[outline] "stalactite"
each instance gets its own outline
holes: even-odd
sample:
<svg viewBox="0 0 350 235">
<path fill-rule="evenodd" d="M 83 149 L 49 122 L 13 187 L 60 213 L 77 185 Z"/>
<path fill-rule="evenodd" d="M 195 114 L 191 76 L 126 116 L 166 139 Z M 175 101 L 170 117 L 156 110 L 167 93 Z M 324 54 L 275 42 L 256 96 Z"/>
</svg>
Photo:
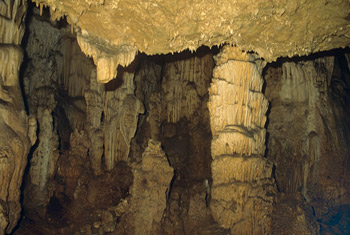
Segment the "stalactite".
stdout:
<svg viewBox="0 0 350 235">
<path fill-rule="evenodd" d="M 100 39 L 89 37 L 86 31 L 83 31 L 82 34 L 78 34 L 77 39 L 80 46 L 83 52 L 88 56 L 92 57 L 97 67 L 97 80 L 101 83 L 106 83 L 113 79 L 117 77 L 117 69 L 118 65 L 124 66 L 128 66 L 134 59 L 138 50 L 134 47 L 126 45 L 120 45 L 117 51 L 113 50 L 112 47 L 105 42 Z M 111 48 L 112 50 L 107 50 Z"/>
<path fill-rule="evenodd" d="M 211 127 L 213 136 L 211 147 L 213 161 L 211 166 L 213 181 L 211 193 L 211 202 L 210 206 L 215 220 L 223 227 L 230 228 L 232 234 L 262 234 L 271 232 L 271 220 L 270 216 L 272 212 L 273 194 L 275 190 L 274 183 L 272 179 L 272 165 L 263 157 L 265 149 L 265 129 L 266 113 L 268 104 L 266 99 L 261 92 L 263 81 L 257 66 L 251 59 L 249 54 L 241 53 L 238 48 L 225 47 L 216 59 L 217 63 L 213 73 L 213 80 L 209 92 L 209 107 Z"/>
</svg>

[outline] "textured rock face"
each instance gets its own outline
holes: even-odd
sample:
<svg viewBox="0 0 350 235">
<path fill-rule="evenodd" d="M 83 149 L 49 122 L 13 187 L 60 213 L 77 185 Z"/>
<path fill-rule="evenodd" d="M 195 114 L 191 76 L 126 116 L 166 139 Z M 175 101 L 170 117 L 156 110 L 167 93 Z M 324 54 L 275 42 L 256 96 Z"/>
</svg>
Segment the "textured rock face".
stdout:
<svg viewBox="0 0 350 235">
<path fill-rule="evenodd" d="M 24 88 L 30 113 L 34 115 L 38 121 L 39 129 L 39 140 L 31 159 L 25 202 L 26 208 L 36 210 L 40 208 L 41 213 L 45 213 L 45 209 L 49 204 L 52 197 L 57 191 L 57 173 L 67 181 L 69 185 L 64 193 L 72 197 L 77 186 L 77 182 L 81 176 L 69 173 L 65 168 L 68 166 L 58 159 L 68 151 L 72 154 L 83 155 L 89 165 L 83 164 L 83 168 L 91 169 L 96 176 L 108 171 L 113 170 L 118 162 L 128 160 L 131 139 L 136 131 L 139 114 L 144 112 L 142 103 L 134 96 L 134 72 L 121 70 L 117 82 L 113 82 L 105 86 L 96 82 L 96 71 L 91 60 L 84 56 L 69 29 L 66 25 L 55 22 L 47 22 L 46 13 L 40 16 L 38 9 L 34 9 L 34 15 L 29 26 L 30 32 L 28 37 L 27 48 L 28 63 L 24 75 Z M 71 163 L 81 165 L 80 159 Z M 77 146 L 78 142 L 82 146 Z"/>
<path fill-rule="evenodd" d="M 270 233 L 272 206 L 275 190 L 272 175 L 272 165 L 263 157 L 265 149 L 265 122 L 268 103 L 261 91 L 263 82 L 261 75 L 261 70 L 251 55 L 243 53 L 235 47 L 225 47 L 216 59 L 217 63 L 213 73 L 213 79 L 209 93 L 210 97 L 209 104 L 210 120 L 213 137 L 211 146 L 212 158 L 212 175 L 213 181 L 211 193 L 211 209 L 215 220 L 222 226 L 231 229 L 232 234 L 261 234 Z"/>
<path fill-rule="evenodd" d="M 231 43 L 246 51 L 253 50 L 269 62 L 281 56 L 305 55 L 313 52 L 348 46 L 349 42 L 349 25 L 350 6 L 348 1 L 344 0 L 335 2 L 329 1 L 305 1 L 301 0 L 295 1 L 276 0 L 272 1 L 233 1 L 229 0 L 211 1 L 171 1 L 163 0 L 159 1 L 147 0 L 143 1 L 111 0 L 90 1 L 84 0 L 74 1 L 34 0 L 37 4 L 49 6 L 53 20 L 65 16 L 78 32 L 78 40 L 83 52 L 92 57 L 97 66 L 98 80 L 105 83 L 115 76 L 118 64 L 126 65 L 132 62 L 137 50 L 149 54 L 176 52 L 188 49 L 195 50 L 202 45 L 212 46 L 224 43 Z"/>
<path fill-rule="evenodd" d="M 349 203 L 349 184 L 347 179 L 350 171 L 349 160 L 349 120 L 345 117 L 349 116 L 349 55 L 336 51 L 323 57 L 295 62 L 285 62 L 268 68 L 265 75 L 266 83 L 266 95 L 271 103 L 268 130 L 269 135 L 268 148 L 268 157 L 276 166 L 275 174 L 278 185 L 280 191 L 299 200 L 304 200 L 314 208 L 314 213 L 319 221 L 326 221 L 325 216 L 340 206 Z"/>
<path fill-rule="evenodd" d="M 31 157 L 31 162 L 24 192 L 25 217 L 31 220 L 32 224 L 25 219 L 18 233 L 28 233 L 39 229 L 48 233 L 65 233 L 86 232 L 99 233 L 132 231 L 140 234 L 146 231 L 159 234 L 181 232 L 184 225 L 187 232 L 194 231 L 193 225 L 200 229 L 202 221 L 209 221 L 209 193 L 204 182 L 211 183 L 210 160 L 210 130 L 207 104 L 209 87 L 213 65 L 212 55 L 209 49 L 204 49 L 195 56 L 188 52 L 183 55 L 150 58 L 144 55 L 139 56 L 132 65 L 118 70 L 118 78 L 106 84 L 99 84 L 96 79 L 97 73 L 92 61 L 83 55 L 69 28 L 63 23 L 47 21 L 47 12 L 43 11 L 42 17 L 39 10 L 34 8 L 33 17 L 30 22 L 27 49 L 28 62 L 25 68 L 23 81 L 29 112 L 35 116 L 39 125 L 38 135 L 39 139 Z M 158 172 L 161 168 L 143 169 L 143 159 L 152 159 L 146 166 L 152 165 L 157 158 L 153 159 L 153 155 L 161 156 L 165 171 Z M 222 231 L 215 224 L 207 230 L 213 231 Z M 163 151 L 159 146 L 159 142 L 165 147 Z M 50 45 L 47 38 L 52 38 Z M 81 213 L 88 216 L 82 218 Z"/>
<path fill-rule="evenodd" d="M 16 225 L 21 212 L 20 197 L 20 189 L 23 174 L 27 161 L 27 156 L 31 144 L 29 134 L 32 138 L 35 143 L 35 122 L 28 123 L 28 117 L 24 108 L 22 94 L 20 89 L 19 74 L 19 67 L 22 62 L 23 54 L 19 45 L 22 39 L 24 32 L 23 19 L 24 21 L 27 5 L 21 1 L 2 1 L 0 4 L 0 131 L 0 213 L 0 234 L 10 233 Z"/>
<path fill-rule="evenodd" d="M 31 157 L 31 162 L 24 192 L 24 204 L 26 211 L 26 216 L 34 221 L 45 219 L 58 221 L 56 225 L 68 233 L 77 228 L 66 228 L 68 221 L 79 221 L 77 227 L 84 226 L 92 221 L 100 224 L 99 228 L 108 230 L 112 229 L 108 214 L 125 197 L 132 180 L 131 172 L 120 162 L 127 159 L 129 151 L 130 141 L 136 131 L 138 114 L 144 110 L 142 104 L 133 95 L 133 74 L 120 72 L 120 84 L 110 84 L 106 87 L 96 82 L 96 71 L 91 60 L 85 57 L 69 29 L 64 23 L 54 22 L 48 22 L 46 12 L 41 16 L 38 9 L 34 9 L 34 15 L 30 20 L 26 53 L 28 58 L 24 74 L 23 83 L 29 111 L 37 120 L 39 127 L 38 134 L 39 140 Z M 96 215 L 106 215 L 102 221 L 94 217 L 79 219 L 79 213 L 90 213 L 91 210 Z M 52 231 L 47 229 L 52 225 L 44 223 L 42 227 L 43 231 Z M 95 205 L 91 209 L 86 206 L 90 204 Z M 100 190 L 104 186 L 109 190 Z M 112 222 L 118 219 L 114 217 Z"/>
</svg>

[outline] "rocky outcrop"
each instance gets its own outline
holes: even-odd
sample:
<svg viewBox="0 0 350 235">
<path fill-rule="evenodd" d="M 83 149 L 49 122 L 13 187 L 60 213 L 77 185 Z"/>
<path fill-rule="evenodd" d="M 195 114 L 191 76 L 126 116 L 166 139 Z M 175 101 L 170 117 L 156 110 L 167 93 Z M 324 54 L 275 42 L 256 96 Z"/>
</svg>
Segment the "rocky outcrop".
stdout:
<svg viewBox="0 0 350 235">
<path fill-rule="evenodd" d="M 209 105 L 210 121 L 213 138 L 211 145 L 212 162 L 211 166 L 213 182 L 211 192 L 211 202 L 210 206 L 214 219 L 225 228 L 230 228 L 232 234 L 265 234 L 271 233 L 271 217 L 273 206 L 275 186 L 272 176 L 272 165 L 264 158 L 265 146 L 265 125 L 268 103 L 261 91 L 263 83 L 261 75 L 262 69 L 259 65 L 259 60 L 249 54 L 243 53 L 237 48 L 226 46 L 216 58 L 216 66 L 213 72 L 213 80 L 209 92 Z"/>
<path fill-rule="evenodd" d="M 49 7 L 53 20 L 66 16 L 68 21 L 77 32 L 79 44 L 86 55 L 92 56 L 97 67 L 97 79 L 102 82 L 107 82 L 115 77 L 118 64 L 126 65 L 132 62 L 138 50 L 149 55 L 161 53 L 179 52 L 188 49 L 193 51 L 203 45 L 211 47 L 225 43 L 231 43 L 246 51 L 256 51 L 260 57 L 270 62 L 282 56 L 305 55 L 315 52 L 349 45 L 349 22 L 350 6 L 348 1 L 333 2 L 329 1 L 288 1 L 280 0 L 265 2 L 254 2 L 225 0 L 215 1 L 163 1 L 148 0 L 138 4 L 125 0 L 102 0 L 98 1 L 84 0 L 69 1 L 43 0 L 34 0 L 42 9 L 44 5 Z"/>
</svg>

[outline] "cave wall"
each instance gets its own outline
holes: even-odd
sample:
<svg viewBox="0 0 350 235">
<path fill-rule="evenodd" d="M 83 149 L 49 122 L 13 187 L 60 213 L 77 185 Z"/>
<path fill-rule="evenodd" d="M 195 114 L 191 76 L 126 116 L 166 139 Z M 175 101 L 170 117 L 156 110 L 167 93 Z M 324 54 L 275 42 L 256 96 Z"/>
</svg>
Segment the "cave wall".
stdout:
<svg viewBox="0 0 350 235">
<path fill-rule="evenodd" d="M 349 130 L 350 124 L 348 119 L 349 111 L 349 55 L 341 51 L 337 50 L 332 52 L 319 54 L 312 58 L 302 58 L 297 61 L 284 61 L 267 67 L 265 76 L 266 84 L 265 94 L 270 103 L 269 122 L 267 129 L 268 133 L 268 158 L 276 165 L 275 176 L 279 191 L 291 200 L 299 201 L 299 206 L 305 202 L 309 206 L 298 208 L 302 211 L 310 211 L 311 207 L 315 217 L 325 225 L 340 207 L 349 203 L 349 185 L 348 181 L 349 171 L 349 141 L 350 134 Z M 290 229 L 296 229 L 297 225 Z"/>
<path fill-rule="evenodd" d="M 105 86 L 96 82 L 96 70 L 91 60 L 82 53 L 73 34 L 67 24 L 63 22 L 50 22 L 48 11 L 41 12 L 36 8 L 30 8 L 33 12 L 29 24 L 29 32 L 26 44 L 26 61 L 23 82 L 24 91 L 29 111 L 38 120 L 38 141 L 30 157 L 29 173 L 26 179 L 24 193 L 24 204 L 26 217 L 38 221 L 43 220 L 47 222 L 40 228 L 50 233 L 51 225 L 48 220 L 55 224 L 63 231 L 70 232 L 76 229 L 86 230 L 86 223 L 90 222 L 90 231 L 93 221 L 102 225 L 97 227 L 102 231 L 114 230 L 110 220 L 111 211 L 127 193 L 132 180 L 131 169 L 121 161 L 127 161 L 131 137 L 135 134 L 138 113 L 143 112 L 143 107 L 140 101 L 134 96 L 133 73 L 127 71 L 121 73 L 117 83 L 112 83 Z M 96 217 L 79 219 L 79 215 L 95 209 Z M 76 220 L 82 223 L 73 228 L 67 227 L 67 222 Z M 109 189 L 100 193 L 102 187 Z M 89 208 L 89 204 L 98 206 Z"/>
</svg>

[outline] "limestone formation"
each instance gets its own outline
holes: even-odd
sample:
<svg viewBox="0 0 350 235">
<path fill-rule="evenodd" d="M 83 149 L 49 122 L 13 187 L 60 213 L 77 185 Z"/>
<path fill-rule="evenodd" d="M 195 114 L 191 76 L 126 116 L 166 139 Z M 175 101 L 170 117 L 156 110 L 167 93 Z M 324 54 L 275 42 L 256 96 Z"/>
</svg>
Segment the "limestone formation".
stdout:
<svg viewBox="0 0 350 235">
<path fill-rule="evenodd" d="M 58 50 L 57 45 L 62 36 L 63 32 L 51 26 L 48 22 L 44 22 L 37 20 L 33 20 L 30 26 L 31 32 L 28 38 L 26 54 L 32 60 L 27 66 L 32 69 L 26 71 L 25 76 L 23 80 L 25 92 L 31 98 L 27 100 L 28 109 L 31 115 L 35 116 L 38 127 L 38 141 L 37 146 L 31 156 L 28 182 L 31 182 L 26 187 L 24 203 L 26 208 L 38 209 L 42 210 L 48 204 L 53 191 L 49 182 L 54 178 L 57 168 L 57 163 L 59 156 L 59 137 L 52 113 L 56 110 L 57 103 L 55 91 L 57 90 L 57 82 L 60 75 L 56 71 L 61 58 L 56 57 L 52 55 L 52 50 Z M 49 37 L 52 41 L 47 41 Z"/>
<path fill-rule="evenodd" d="M 27 5 L 24 1 L 10 1 L 6 0 L 0 2 L 0 131 L 0 213 L 0 234 L 10 233 L 16 225 L 19 218 L 21 210 L 20 197 L 20 188 L 24 171 L 27 161 L 27 155 L 31 146 L 31 140 L 36 141 L 34 136 L 36 125 L 31 121 L 31 125 L 28 124 L 28 117 L 24 107 L 19 78 L 19 70 L 23 57 L 23 53 L 20 45 L 24 32 L 24 21 Z"/>
<path fill-rule="evenodd" d="M 131 63 L 137 51 L 144 52 L 150 55 L 161 53 L 177 52 L 189 49 L 193 51 L 202 45 L 211 46 L 227 43 L 234 44 L 246 51 L 254 51 L 267 61 L 272 61 L 281 56 L 305 55 L 319 51 L 348 46 L 349 42 L 349 20 L 350 6 L 348 1 L 289 1 L 281 0 L 264 2 L 256 1 L 233 1 L 229 0 L 193 1 L 169 1 L 165 0 L 157 1 L 150 0 L 138 2 L 131 2 L 127 0 L 112 0 L 90 1 L 84 0 L 74 1 L 34 0 L 39 7 L 49 6 L 52 19 L 57 19 L 66 16 L 69 23 L 76 29 L 80 46 L 87 55 L 92 56 L 97 67 L 98 81 L 107 82 L 115 77 L 117 64 L 126 65 Z"/>
<path fill-rule="evenodd" d="M 105 109 L 104 111 L 105 115 L 104 119 L 105 137 L 104 145 L 105 151 L 105 162 L 107 170 L 111 170 L 118 161 L 127 161 L 129 153 L 131 139 L 134 137 L 136 131 L 138 120 L 138 115 L 144 112 L 144 107 L 140 100 L 135 97 L 134 92 L 134 81 L 133 83 L 134 74 L 126 71 L 121 74 L 122 83 L 121 87 L 112 92 L 106 92 L 105 97 Z"/>
<path fill-rule="evenodd" d="M 260 71 L 250 55 L 240 52 L 238 48 L 226 47 L 217 57 L 211 86 L 209 92 L 210 97 L 209 104 L 210 120 L 213 137 L 211 148 L 213 161 L 211 166 L 213 182 L 211 193 L 211 202 L 210 206 L 215 220 L 223 227 L 230 228 L 232 234 L 265 234 L 271 233 L 271 217 L 275 190 L 272 175 L 272 165 L 263 157 L 265 149 L 265 130 L 264 126 L 266 121 L 267 101 L 261 91 L 263 82 Z"/>
<path fill-rule="evenodd" d="M 124 0 L 78 0 L 72 1 L 36 0 L 32 3 L 18 0 L 2 0 L 0 4 L 0 233 L 31 234 L 285 234 L 350 233 L 347 220 L 350 201 L 349 121 L 350 109 L 350 50 L 336 49 L 349 46 L 350 8 L 349 1 L 284 1 L 246 1 L 212 0 L 208 1 Z M 20 224 L 15 229 L 22 208 Z M 24 35 L 24 21 L 28 29 Z"/>
<path fill-rule="evenodd" d="M 167 208 L 163 221 L 162 232 L 167 234 L 174 233 L 191 233 L 204 224 L 208 223 L 208 220 L 210 195 L 206 195 L 205 181 L 211 183 L 210 160 L 210 143 L 211 137 L 209 123 L 209 114 L 207 106 L 208 98 L 208 90 L 210 83 L 213 66 L 213 60 L 211 51 L 202 48 L 198 53 L 194 55 L 184 53 L 184 59 L 176 58 L 170 58 L 164 65 L 161 86 L 162 90 L 160 108 L 161 131 L 160 138 L 168 157 L 170 163 L 174 168 L 175 174 L 170 195 L 169 195 Z"/>
<path fill-rule="evenodd" d="M 349 111 L 348 104 L 349 94 L 344 91 L 348 89 L 349 67 L 349 62 L 345 53 L 340 53 L 307 60 L 301 60 L 296 62 L 288 61 L 267 69 L 265 78 L 267 82 L 266 95 L 271 102 L 270 123 L 268 127 L 269 136 L 268 149 L 268 156 L 276 166 L 276 178 L 280 192 L 295 196 L 299 194 L 314 208 L 315 215 L 320 220 L 333 209 L 349 202 L 349 185 L 344 178 L 348 176 L 350 170 L 348 162 L 349 154 L 349 122 L 345 117 Z M 280 113 L 290 113 L 286 116 Z"/>
<path fill-rule="evenodd" d="M 142 162 L 137 163 L 133 166 L 134 180 L 131 192 L 132 196 L 131 201 L 130 211 L 133 228 L 132 234 L 153 234 L 159 230 L 161 219 L 166 206 L 166 202 L 170 188 L 170 183 L 173 177 L 173 168 L 169 166 L 169 164 L 164 152 L 161 148 L 160 143 L 149 139 L 148 146 L 142 156 Z"/>
</svg>

